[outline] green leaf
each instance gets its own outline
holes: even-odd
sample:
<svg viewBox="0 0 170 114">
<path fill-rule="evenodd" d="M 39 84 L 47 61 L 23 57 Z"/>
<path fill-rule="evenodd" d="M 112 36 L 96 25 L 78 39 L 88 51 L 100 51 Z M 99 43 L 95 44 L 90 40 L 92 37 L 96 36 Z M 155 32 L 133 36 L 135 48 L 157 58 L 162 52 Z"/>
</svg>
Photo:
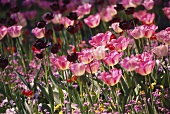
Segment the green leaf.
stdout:
<svg viewBox="0 0 170 114">
<path fill-rule="evenodd" d="M 3 107 L 0 107 L 0 113 L 5 113 L 7 108 Z"/>
<path fill-rule="evenodd" d="M 51 85 L 48 85 L 49 96 L 49 100 L 51 101 L 49 101 L 51 106 L 51 110 L 52 114 L 54 114 L 54 98 L 52 89 Z"/>
<path fill-rule="evenodd" d="M 31 91 L 31 87 L 29 83 L 27 83 L 24 77 L 25 76 L 23 76 L 19 73 L 16 71 L 14 71 L 16 74 L 22 81 Z"/>
<path fill-rule="evenodd" d="M 34 87 L 33 85 L 34 92 L 37 90 L 36 85 L 37 87 L 37 82 L 38 78 L 41 68 L 37 71 L 37 72 L 34 79 Z"/>
<path fill-rule="evenodd" d="M 39 83 L 38 86 L 45 97 L 49 102 L 50 100 L 49 95 L 48 94 L 44 87 L 42 87 Z"/>
<path fill-rule="evenodd" d="M 59 86 L 58 85 L 59 96 L 61 100 L 62 104 L 64 101 L 64 94 L 61 87 Z"/>
</svg>

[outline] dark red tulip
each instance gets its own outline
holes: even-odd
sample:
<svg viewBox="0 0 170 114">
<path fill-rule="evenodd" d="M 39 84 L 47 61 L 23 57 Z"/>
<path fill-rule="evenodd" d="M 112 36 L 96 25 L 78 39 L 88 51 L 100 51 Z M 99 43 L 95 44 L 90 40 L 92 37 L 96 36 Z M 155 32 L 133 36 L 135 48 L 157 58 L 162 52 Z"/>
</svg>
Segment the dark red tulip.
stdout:
<svg viewBox="0 0 170 114">
<path fill-rule="evenodd" d="M 9 63 L 8 59 L 6 58 L 0 58 L 0 68 L 3 68 L 4 69 Z"/>
<path fill-rule="evenodd" d="M 36 27 L 40 28 L 44 28 L 46 26 L 46 22 L 42 20 L 43 21 L 36 22 Z"/>
<path fill-rule="evenodd" d="M 72 53 L 72 54 L 67 56 L 67 60 L 70 62 L 75 62 L 78 58 L 78 54 L 76 53 Z"/>
<path fill-rule="evenodd" d="M 69 18 L 71 20 L 77 20 L 78 16 L 76 12 L 73 12 L 69 13 L 70 14 L 66 17 Z"/>
</svg>

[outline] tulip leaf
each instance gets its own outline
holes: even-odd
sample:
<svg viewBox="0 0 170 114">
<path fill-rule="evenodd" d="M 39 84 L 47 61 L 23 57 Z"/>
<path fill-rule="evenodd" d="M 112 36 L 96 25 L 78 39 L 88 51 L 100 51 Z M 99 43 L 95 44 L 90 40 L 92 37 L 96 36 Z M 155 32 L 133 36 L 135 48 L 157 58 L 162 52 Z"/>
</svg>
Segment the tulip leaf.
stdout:
<svg viewBox="0 0 170 114">
<path fill-rule="evenodd" d="M 19 73 L 16 71 L 14 71 L 16 75 L 20 78 L 25 85 L 31 90 L 31 87 L 29 83 L 27 83 L 24 77 L 25 76 L 23 76 Z"/>
<path fill-rule="evenodd" d="M 59 96 L 61 100 L 62 104 L 64 101 L 64 95 L 62 90 L 60 86 L 58 86 Z"/>
<path fill-rule="evenodd" d="M 42 87 L 39 83 L 38 86 L 45 97 L 49 102 L 50 100 L 49 95 L 48 94 L 44 87 Z"/>
<path fill-rule="evenodd" d="M 51 85 L 48 85 L 49 96 L 49 100 L 51 107 L 51 113 L 54 114 L 54 100 L 53 91 Z"/>
</svg>

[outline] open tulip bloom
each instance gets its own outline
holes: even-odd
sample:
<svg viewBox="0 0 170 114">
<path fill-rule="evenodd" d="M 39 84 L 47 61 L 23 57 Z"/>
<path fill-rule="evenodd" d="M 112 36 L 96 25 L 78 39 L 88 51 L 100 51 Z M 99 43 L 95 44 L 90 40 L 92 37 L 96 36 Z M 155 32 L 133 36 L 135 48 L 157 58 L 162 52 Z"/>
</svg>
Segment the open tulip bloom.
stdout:
<svg viewBox="0 0 170 114">
<path fill-rule="evenodd" d="M 57 0 L 53 1 L 47 0 L 20 0 L 20 3 L 15 0 L 0 0 L 0 114 L 170 114 L 170 2 L 167 0 Z"/>
</svg>

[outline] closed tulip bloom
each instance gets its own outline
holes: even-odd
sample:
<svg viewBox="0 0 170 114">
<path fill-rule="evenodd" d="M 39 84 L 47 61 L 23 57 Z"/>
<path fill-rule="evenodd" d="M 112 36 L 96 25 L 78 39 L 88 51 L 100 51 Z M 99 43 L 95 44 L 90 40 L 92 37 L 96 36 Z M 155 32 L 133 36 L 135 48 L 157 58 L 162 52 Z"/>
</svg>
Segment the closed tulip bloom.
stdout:
<svg viewBox="0 0 170 114">
<path fill-rule="evenodd" d="M 138 63 L 138 58 L 137 58 L 133 56 L 129 57 L 127 57 L 123 59 L 120 63 L 123 68 L 128 71 L 132 71 L 136 69 L 137 67 L 138 69 L 138 65 L 137 61 Z"/>
<path fill-rule="evenodd" d="M 130 39 L 123 36 L 121 36 L 117 39 L 112 39 L 110 43 L 109 41 L 109 43 L 111 46 L 112 44 L 116 51 L 117 50 L 119 52 L 121 52 L 125 50 L 127 48 L 130 41 Z"/>
<path fill-rule="evenodd" d="M 45 33 L 45 28 L 39 28 L 35 27 L 37 28 L 32 29 L 32 33 L 39 39 L 44 37 Z"/>
<path fill-rule="evenodd" d="M 168 45 L 162 45 L 155 47 L 153 50 L 152 49 L 153 53 L 155 53 L 157 57 L 161 58 L 162 57 L 167 55 L 168 53 Z"/>
<path fill-rule="evenodd" d="M 111 26 L 116 33 L 120 33 L 124 31 L 119 27 L 119 22 L 116 22 L 111 25 Z"/>
<path fill-rule="evenodd" d="M 54 64 L 58 69 L 62 70 L 66 70 L 70 67 L 70 63 L 71 62 L 67 61 L 67 57 L 65 56 L 60 56 L 56 58 L 53 58 L 52 60 L 52 64 Z"/>
<path fill-rule="evenodd" d="M 106 22 L 108 22 L 113 19 L 111 18 L 118 13 L 117 12 L 114 8 L 114 5 L 110 5 L 112 6 L 107 6 L 107 7 L 102 9 L 100 13 L 101 17 L 102 20 Z"/>
<path fill-rule="evenodd" d="M 90 49 L 86 49 L 82 50 L 78 55 L 78 59 L 81 60 L 79 61 L 85 64 L 87 64 L 91 62 L 92 60 L 93 62 L 93 57 L 92 50 Z"/>
<path fill-rule="evenodd" d="M 82 5 L 80 5 L 75 12 L 77 13 L 79 17 L 78 18 L 80 19 L 84 17 L 84 15 L 86 15 L 90 13 L 91 7 L 92 5 L 88 3 Z"/>
<path fill-rule="evenodd" d="M 121 56 L 122 58 L 123 53 L 120 53 L 115 50 L 111 51 L 108 55 L 107 53 L 105 57 L 103 60 L 104 63 L 109 66 L 113 66 L 117 64 L 120 60 Z"/>
<path fill-rule="evenodd" d="M 105 45 L 109 42 L 111 35 L 112 37 L 112 33 L 109 31 L 108 30 L 105 34 L 103 33 L 99 33 L 92 37 L 92 38 L 89 42 L 92 46 L 96 47 L 101 46 L 107 46 Z"/>
<path fill-rule="evenodd" d="M 136 71 L 136 72 L 144 76 L 145 76 L 151 73 L 154 67 L 155 63 L 155 61 L 151 60 L 149 61 L 140 62 L 138 65 L 138 68 L 134 70 Z"/>
<path fill-rule="evenodd" d="M 74 76 L 82 76 L 85 72 L 85 65 L 82 63 L 75 63 L 71 64 L 70 68 Z"/>
<path fill-rule="evenodd" d="M 153 9 L 154 5 L 154 1 L 152 0 L 144 0 L 143 5 L 147 10 L 149 10 Z"/>
<path fill-rule="evenodd" d="M 74 20 L 71 20 L 66 17 L 61 17 L 60 20 L 60 24 L 63 24 L 65 28 L 68 28 L 68 26 L 73 25 L 74 25 Z"/>
<path fill-rule="evenodd" d="M 136 27 L 136 28 L 131 31 L 130 34 L 136 39 L 143 38 L 145 34 L 143 29 L 142 31 L 141 29 Z"/>
<path fill-rule="evenodd" d="M 104 58 L 105 56 L 105 47 L 103 46 L 99 46 L 95 49 L 93 49 L 93 56 L 96 60 L 100 60 Z"/>
<path fill-rule="evenodd" d="M 101 17 L 98 13 L 94 15 L 91 15 L 87 18 L 84 19 L 84 21 L 90 28 L 94 28 L 98 26 L 100 22 Z"/>
<path fill-rule="evenodd" d="M 90 64 L 85 66 L 85 68 L 86 72 L 94 74 L 97 73 L 98 70 L 100 66 L 100 62 L 96 60 L 94 60 L 94 61 L 90 63 Z"/>
<path fill-rule="evenodd" d="M 102 72 L 100 76 L 100 79 L 106 83 L 107 84 L 111 86 L 113 86 L 119 82 L 122 76 L 122 71 L 118 69 L 114 68 L 110 70 L 110 73 L 106 72 Z"/>
<path fill-rule="evenodd" d="M 0 40 L 2 40 L 7 33 L 7 28 L 5 26 L 1 26 L 0 29 Z"/>
<path fill-rule="evenodd" d="M 21 34 L 21 32 L 22 26 L 10 26 L 12 27 L 8 27 L 8 31 L 9 35 L 13 38 L 19 37 Z"/>
</svg>

